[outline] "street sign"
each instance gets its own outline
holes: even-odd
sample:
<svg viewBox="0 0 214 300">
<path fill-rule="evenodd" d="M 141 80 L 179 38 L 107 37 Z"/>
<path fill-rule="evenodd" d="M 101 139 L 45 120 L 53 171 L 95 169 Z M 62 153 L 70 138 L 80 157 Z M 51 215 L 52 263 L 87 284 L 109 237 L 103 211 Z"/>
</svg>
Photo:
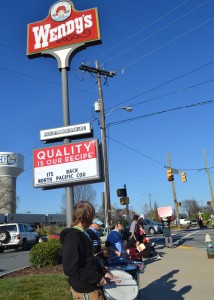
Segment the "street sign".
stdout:
<svg viewBox="0 0 214 300">
<path fill-rule="evenodd" d="M 177 169 L 171 168 L 173 174 L 179 174 L 179 170 Z"/>
</svg>

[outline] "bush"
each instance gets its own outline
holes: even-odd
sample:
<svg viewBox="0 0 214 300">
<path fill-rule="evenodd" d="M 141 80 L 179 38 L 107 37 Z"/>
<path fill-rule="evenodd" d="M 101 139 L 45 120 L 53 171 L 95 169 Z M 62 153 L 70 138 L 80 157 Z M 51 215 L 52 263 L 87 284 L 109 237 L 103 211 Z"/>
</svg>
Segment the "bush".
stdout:
<svg viewBox="0 0 214 300">
<path fill-rule="evenodd" d="M 61 244 L 59 240 L 57 239 L 52 239 L 54 240 L 49 240 L 48 242 L 36 244 L 30 251 L 29 256 L 29 260 L 32 266 L 36 267 L 53 266 L 58 264 L 61 263 L 60 258 L 59 251 L 61 248 Z"/>
<path fill-rule="evenodd" d="M 47 230 L 46 232 L 45 228 L 41 228 L 43 229 L 40 229 L 38 233 L 46 237 L 47 235 Z"/>
<path fill-rule="evenodd" d="M 48 229 L 48 235 L 53 235 L 56 231 L 56 227 L 52 225 L 52 227 L 51 225 Z"/>
</svg>

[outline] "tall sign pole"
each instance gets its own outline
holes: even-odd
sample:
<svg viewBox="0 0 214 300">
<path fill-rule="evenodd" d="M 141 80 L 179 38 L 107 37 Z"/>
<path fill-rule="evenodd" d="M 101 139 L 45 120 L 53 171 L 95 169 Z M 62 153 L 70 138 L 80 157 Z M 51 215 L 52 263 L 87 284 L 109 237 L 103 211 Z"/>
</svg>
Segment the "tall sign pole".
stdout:
<svg viewBox="0 0 214 300">
<path fill-rule="evenodd" d="M 69 110 L 68 81 L 68 70 L 70 70 L 70 62 L 75 53 L 85 48 L 85 44 L 91 43 L 96 44 L 101 42 L 98 18 L 98 13 L 96 8 L 91 9 L 79 12 L 75 10 L 72 2 L 67 0 L 65 1 L 58 1 L 51 6 L 48 17 L 41 21 L 34 23 L 28 24 L 28 37 L 27 54 L 30 59 L 39 56 L 50 56 L 55 58 L 58 63 L 58 67 L 61 72 L 62 82 L 62 96 L 63 118 L 64 127 L 70 125 Z M 74 203 L 73 190 L 73 185 L 65 187 L 66 203 L 66 219 L 67 227 L 70 227 L 72 220 Z M 65 144 L 70 143 L 70 139 L 65 137 L 64 142 Z"/>
</svg>

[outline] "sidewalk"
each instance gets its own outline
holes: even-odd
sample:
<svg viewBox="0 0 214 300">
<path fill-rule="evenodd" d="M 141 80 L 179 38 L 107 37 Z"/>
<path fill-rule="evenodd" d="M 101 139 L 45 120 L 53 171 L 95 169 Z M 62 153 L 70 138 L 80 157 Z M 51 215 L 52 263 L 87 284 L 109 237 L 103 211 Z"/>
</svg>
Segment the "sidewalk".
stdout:
<svg viewBox="0 0 214 300">
<path fill-rule="evenodd" d="M 156 259 L 148 260 L 144 259 L 145 265 L 144 273 L 140 274 L 139 279 L 139 300 L 202 300 L 200 299 L 210 300 L 214 300 L 214 259 L 208 259 L 207 255 L 206 248 L 186 247 L 182 245 L 172 249 L 167 248 L 157 249 L 158 252 L 162 252 L 163 256 L 160 260 Z"/>
</svg>

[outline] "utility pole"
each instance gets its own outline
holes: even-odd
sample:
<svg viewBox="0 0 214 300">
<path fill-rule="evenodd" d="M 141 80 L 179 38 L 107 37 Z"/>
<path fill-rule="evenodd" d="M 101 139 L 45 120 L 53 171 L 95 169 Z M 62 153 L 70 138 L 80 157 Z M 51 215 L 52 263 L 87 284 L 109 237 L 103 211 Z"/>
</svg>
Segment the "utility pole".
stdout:
<svg viewBox="0 0 214 300">
<path fill-rule="evenodd" d="M 176 192 L 175 187 L 174 180 L 172 180 L 171 183 L 173 193 L 174 203 L 176 215 L 178 224 L 177 224 L 179 228 L 180 226 L 180 220 L 178 206 Z M 168 165 L 170 169 L 172 169 L 171 165 L 170 156 L 168 152 L 167 156 L 168 160 Z"/>
<path fill-rule="evenodd" d="M 95 64 L 95 68 L 89 66 L 83 65 L 80 68 L 80 70 L 83 70 L 88 72 L 97 74 L 97 79 L 99 98 L 100 107 L 101 127 L 102 147 L 103 155 L 104 175 L 105 189 L 105 193 L 106 221 L 106 227 L 109 227 L 109 224 L 111 224 L 111 208 L 110 193 L 109 176 L 108 163 L 107 152 L 106 135 L 105 114 L 104 104 L 103 97 L 101 80 L 101 76 L 109 77 L 113 78 L 112 77 L 116 75 L 113 71 L 108 72 L 108 71 L 103 70 L 99 69 L 99 64 L 97 60 Z"/>
<path fill-rule="evenodd" d="M 208 181 L 210 190 L 211 197 L 211 201 L 213 209 L 214 211 L 214 198 L 212 186 L 210 175 L 208 165 L 207 163 L 205 151 L 203 150 L 204 161 L 205 165 L 205 169 L 208 177 Z"/>
<path fill-rule="evenodd" d="M 129 200 L 128 199 L 130 198 L 126 197 L 126 208 L 127 220 L 129 227 L 131 222 L 130 221 L 129 206 Z M 124 184 L 124 188 L 127 192 L 126 185 L 126 184 Z"/>
</svg>

